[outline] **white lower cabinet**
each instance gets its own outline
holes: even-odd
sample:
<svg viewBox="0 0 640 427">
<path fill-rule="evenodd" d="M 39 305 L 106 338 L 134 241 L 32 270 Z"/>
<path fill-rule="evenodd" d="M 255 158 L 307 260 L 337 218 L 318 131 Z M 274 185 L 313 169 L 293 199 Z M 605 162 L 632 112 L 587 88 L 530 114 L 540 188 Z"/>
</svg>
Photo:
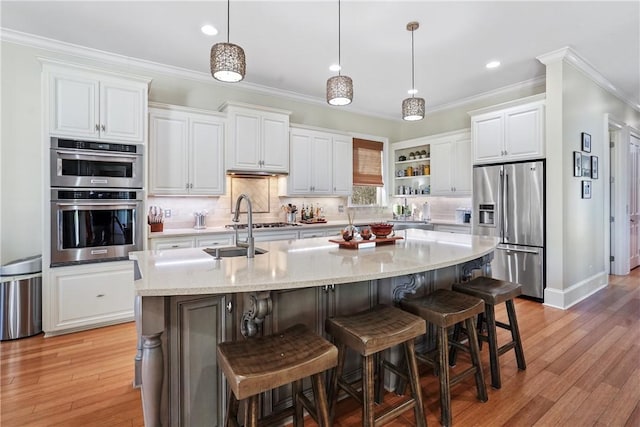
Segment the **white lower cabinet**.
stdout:
<svg viewBox="0 0 640 427">
<path fill-rule="evenodd" d="M 335 237 L 339 237 L 342 227 L 338 228 L 321 228 L 309 230 L 301 230 L 299 233 L 299 238 L 301 239 L 321 237 L 327 237 L 331 238 Z"/>
<path fill-rule="evenodd" d="M 49 307 L 51 311 L 50 325 L 45 325 L 45 332 L 55 332 L 70 329 L 86 329 L 91 327 L 133 320 L 134 294 L 133 263 L 129 261 L 102 263 L 53 268 L 49 271 Z"/>
<path fill-rule="evenodd" d="M 434 231 L 446 232 L 462 234 L 471 234 L 471 226 L 466 224 L 454 225 L 456 224 L 434 224 Z"/>
<path fill-rule="evenodd" d="M 231 232 L 227 234 L 215 234 L 191 236 L 171 237 L 159 237 L 150 239 L 149 246 L 151 250 L 163 250 L 178 249 L 202 247 L 223 246 L 229 246 L 234 244 L 234 236 Z"/>
<path fill-rule="evenodd" d="M 191 248 L 195 247 L 195 241 L 194 237 L 171 237 L 155 238 L 150 240 L 150 250 L 161 250 L 176 249 Z"/>
<path fill-rule="evenodd" d="M 218 236 L 220 235 L 210 236 L 197 236 L 195 239 L 195 247 L 201 247 L 224 246 L 229 246 L 234 244 L 234 236 L 230 234 L 231 235 Z"/>
</svg>

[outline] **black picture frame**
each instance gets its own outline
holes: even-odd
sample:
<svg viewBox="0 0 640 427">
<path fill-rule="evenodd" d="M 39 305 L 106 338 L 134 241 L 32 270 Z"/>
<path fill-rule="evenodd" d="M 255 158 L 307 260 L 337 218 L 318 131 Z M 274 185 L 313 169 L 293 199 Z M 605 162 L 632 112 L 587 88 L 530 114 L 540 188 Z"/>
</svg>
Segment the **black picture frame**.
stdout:
<svg viewBox="0 0 640 427">
<path fill-rule="evenodd" d="M 591 151 L 591 135 L 587 133 L 583 132 L 582 132 L 581 136 L 582 146 L 582 151 L 590 153 Z"/>
<path fill-rule="evenodd" d="M 598 169 L 598 157 L 596 156 L 591 156 L 591 178 L 594 179 L 598 179 L 599 172 Z"/>
<path fill-rule="evenodd" d="M 582 199 L 591 199 L 592 188 L 592 184 L 590 180 L 583 180 L 582 182 L 581 191 Z"/>
<path fill-rule="evenodd" d="M 582 176 L 583 177 L 587 178 L 591 178 L 591 161 L 590 156 L 585 154 L 581 154 Z"/>
<path fill-rule="evenodd" d="M 573 165 L 574 169 L 573 176 L 576 177 L 581 177 L 582 175 L 582 165 L 581 167 L 582 156 L 581 152 L 577 151 L 573 151 Z"/>
</svg>

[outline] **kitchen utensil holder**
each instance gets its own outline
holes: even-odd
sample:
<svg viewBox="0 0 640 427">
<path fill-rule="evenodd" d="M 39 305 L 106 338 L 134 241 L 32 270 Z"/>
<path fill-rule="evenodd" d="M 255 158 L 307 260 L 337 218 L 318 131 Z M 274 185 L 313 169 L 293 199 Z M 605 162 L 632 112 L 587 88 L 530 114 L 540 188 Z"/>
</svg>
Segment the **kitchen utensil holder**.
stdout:
<svg viewBox="0 0 640 427">
<path fill-rule="evenodd" d="M 163 223 L 151 223 L 150 226 L 150 231 L 153 232 L 162 232 L 163 230 Z"/>
</svg>

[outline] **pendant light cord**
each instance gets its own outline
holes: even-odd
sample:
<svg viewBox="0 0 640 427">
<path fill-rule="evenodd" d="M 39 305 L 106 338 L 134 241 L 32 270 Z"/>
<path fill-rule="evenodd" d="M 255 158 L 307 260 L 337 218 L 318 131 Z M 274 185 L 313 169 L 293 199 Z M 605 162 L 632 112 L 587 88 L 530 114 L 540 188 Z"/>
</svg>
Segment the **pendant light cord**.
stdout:
<svg viewBox="0 0 640 427">
<path fill-rule="evenodd" d="M 414 29 L 412 29 L 411 32 L 412 52 L 412 98 L 414 97 L 415 93 L 414 73 Z"/>
<path fill-rule="evenodd" d="M 338 51 L 338 55 L 339 59 L 338 64 L 338 75 L 341 75 L 341 4 L 340 0 L 338 0 L 338 12 L 339 10 L 338 17 L 338 34 L 339 38 Z"/>
<path fill-rule="evenodd" d="M 228 0 L 227 11 L 227 43 L 229 43 L 230 37 L 229 38 L 230 28 L 230 0 Z"/>
</svg>

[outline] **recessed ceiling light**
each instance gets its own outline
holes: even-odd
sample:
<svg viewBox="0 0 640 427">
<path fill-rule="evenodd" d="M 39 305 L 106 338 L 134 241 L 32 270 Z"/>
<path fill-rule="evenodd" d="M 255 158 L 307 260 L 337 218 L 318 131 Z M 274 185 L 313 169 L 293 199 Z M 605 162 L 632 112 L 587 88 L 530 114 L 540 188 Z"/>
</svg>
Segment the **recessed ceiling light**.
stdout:
<svg viewBox="0 0 640 427">
<path fill-rule="evenodd" d="M 218 34 L 218 31 L 214 26 L 207 24 L 201 27 L 202 34 L 203 32 L 205 35 L 214 36 Z"/>
<path fill-rule="evenodd" d="M 341 66 L 338 64 L 332 64 L 329 68 L 331 72 L 336 72 L 341 70 Z"/>
<path fill-rule="evenodd" d="M 491 61 L 486 64 L 486 68 L 491 69 L 499 67 L 501 65 L 500 61 Z"/>
<path fill-rule="evenodd" d="M 414 95 L 418 93 L 418 90 L 414 88 L 415 89 L 410 89 L 406 92 L 409 93 L 407 94 Z"/>
</svg>

